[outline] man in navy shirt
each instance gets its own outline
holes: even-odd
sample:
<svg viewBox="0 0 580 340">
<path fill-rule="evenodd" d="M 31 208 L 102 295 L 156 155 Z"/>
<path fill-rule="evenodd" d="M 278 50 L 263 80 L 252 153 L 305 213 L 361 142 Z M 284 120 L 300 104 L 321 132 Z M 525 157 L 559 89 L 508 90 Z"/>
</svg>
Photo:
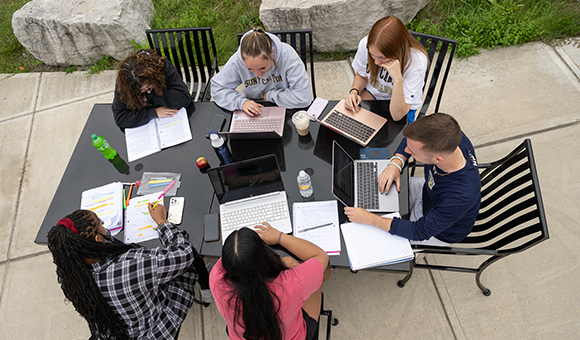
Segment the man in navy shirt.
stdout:
<svg viewBox="0 0 580 340">
<path fill-rule="evenodd" d="M 408 158 L 412 155 L 416 161 L 424 164 L 424 178 L 410 178 L 410 197 L 412 212 L 410 221 L 397 218 L 385 218 L 371 213 L 361 208 L 345 207 L 345 213 L 352 222 L 370 224 L 396 235 L 425 244 L 436 245 L 444 245 L 461 241 L 470 233 L 478 214 L 481 200 L 481 185 L 475 152 L 471 143 L 454 118 L 444 113 L 435 113 L 423 117 L 405 127 L 403 134 L 404 138 L 397 149 L 388 166 L 380 175 L 378 181 L 381 192 L 388 191 L 393 182 L 400 191 L 400 174 Z M 420 188 L 413 193 L 413 186 Z"/>
</svg>

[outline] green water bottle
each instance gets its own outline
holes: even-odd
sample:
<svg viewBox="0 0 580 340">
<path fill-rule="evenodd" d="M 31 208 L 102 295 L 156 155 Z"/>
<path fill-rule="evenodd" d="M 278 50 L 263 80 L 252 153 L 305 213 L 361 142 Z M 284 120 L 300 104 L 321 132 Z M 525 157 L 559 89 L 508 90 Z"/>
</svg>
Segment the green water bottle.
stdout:
<svg viewBox="0 0 580 340">
<path fill-rule="evenodd" d="M 91 136 L 93 145 L 103 154 L 105 158 L 109 159 L 113 159 L 117 153 L 115 149 L 113 149 L 105 139 L 101 136 L 95 135 L 97 134 L 92 134 Z"/>
</svg>

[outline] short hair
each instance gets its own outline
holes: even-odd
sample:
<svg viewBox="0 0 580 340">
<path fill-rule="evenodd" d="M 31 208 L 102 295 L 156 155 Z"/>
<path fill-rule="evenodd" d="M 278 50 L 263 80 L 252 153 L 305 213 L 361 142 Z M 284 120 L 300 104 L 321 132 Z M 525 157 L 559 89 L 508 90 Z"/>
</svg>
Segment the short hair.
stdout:
<svg viewBox="0 0 580 340">
<path fill-rule="evenodd" d="M 421 117 L 414 122 L 406 126 L 403 131 L 403 136 L 411 140 L 423 143 L 423 150 L 432 153 L 444 153 L 449 154 L 455 151 L 462 138 L 462 131 L 457 121 L 450 115 L 443 113 L 435 113 Z"/>
<path fill-rule="evenodd" d="M 401 20 L 394 16 L 387 16 L 377 21 L 372 27 L 368 35 L 367 45 L 367 49 L 372 46 L 379 50 L 385 57 L 399 60 L 401 69 L 401 74 L 404 74 L 405 69 L 408 62 L 411 58 L 411 47 L 415 48 L 423 53 L 427 56 L 425 49 L 409 32 Z M 375 65 L 369 50 L 367 60 L 368 66 L 370 73 L 370 77 L 369 82 L 375 82 L 379 73 L 379 66 Z"/>
<path fill-rule="evenodd" d="M 273 47 L 273 43 L 271 37 L 261 28 L 255 27 L 252 32 L 245 35 L 242 40 L 240 46 L 240 50 L 243 61 L 244 60 L 249 57 L 254 58 L 260 57 L 266 60 L 270 60 L 274 62 L 275 67 L 278 68 L 278 64 L 272 54 Z"/>
</svg>

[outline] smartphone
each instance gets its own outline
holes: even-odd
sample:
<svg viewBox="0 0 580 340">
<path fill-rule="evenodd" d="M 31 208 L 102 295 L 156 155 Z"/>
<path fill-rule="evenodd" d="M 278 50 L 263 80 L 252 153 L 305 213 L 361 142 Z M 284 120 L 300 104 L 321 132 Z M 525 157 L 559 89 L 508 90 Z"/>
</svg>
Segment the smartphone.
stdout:
<svg viewBox="0 0 580 340">
<path fill-rule="evenodd" d="M 216 211 L 215 213 L 211 213 L 205 214 L 204 219 L 204 241 L 207 243 L 216 241 L 220 240 L 219 214 Z"/>
<path fill-rule="evenodd" d="M 173 223 L 177 225 L 181 224 L 184 206 L 185 197 L 172 197 L 170 200 L 170 204 L 168 212 L 168 221 Z"/>
<path fill-rule="evenodd" d="M 220 132 L 222 131 L 223 126 L 225 122 L 225 118 L 223 115 L 219 114 L 214 114 L 208 126 L 207 125 L 206 138 L 210 139 L 209 138 L 209 133 L 213 131 Z"/>
</svg>

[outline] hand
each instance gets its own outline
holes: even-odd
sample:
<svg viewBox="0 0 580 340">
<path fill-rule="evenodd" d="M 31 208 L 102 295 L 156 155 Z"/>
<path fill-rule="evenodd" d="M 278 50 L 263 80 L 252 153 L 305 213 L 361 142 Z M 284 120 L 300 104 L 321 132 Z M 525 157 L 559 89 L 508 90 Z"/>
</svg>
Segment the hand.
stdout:
<svg viewBox="0 0 580 340">
<path fill-rule="evenodd" d="M 261 110 L 259 109 L 263 107 L 263 105 L 257 103 L 251 100 L 247 100 L 243 105 L 242 110 L 251 116 L 259 114 L 261 114 Z"/>
<path fill-rule="evenodd" d="M 372 220 L 377 216 L 373 214 L 362 208 L 348 207 L 344 207 L 344 211 L 349 220 L 352 222 L 364 224 L 372 224 Z"/>
<path fill-rule="evenodd" d="M 397 167 L 393 165 L 388 165 L 378 177 L 378 183 L 380 192 L 387 194 L 392 185 L 393 181 L 395 182 L 397 191 L 400 192 L 400 172 Z"/>
<path fill-rule="evenodd" d="M 160 118 L 172 117 L 179 112 L 178 111 L 177 109 L 171 109 L 163 107 L 157 107 L 156 110 L 157 116 Z"/>
<path fill-rule="evenodd" d="M 388 72 L 393 81 L 393 83 L 402 81 L 402 75 L 399 60 L 395 59 L 390 59 L 387 63 L 379 65 L 384 68 L 388 71 Z"/>
<path fill-rule="evenodd" d="M 351 91 L 348 95 L 345 100 L 345 108 L 349 110 L 351 110 L 357 112 L 359 111 L 359 105 L 362 99 L 361 99 L 360 95 L 357 94 L 356 91 Z"/>
<path fill-rule="evenodd" d="M 269 245 L 273 245 L 278 243 L 278 239 L 280 236 L 280 231 L 272 227 L 269 223 L 263 221 L 262 225 L 255 225 L 254 229 L 261 239 Z"/>
<path fill-rule="evenodd" d="M 157 205 L 154 210 L 152 208 L 154 204 L 155 203 L 149 203 L 148 205 L 148 209 L 150 214 L 153 219 L 158 225 L 165 221 L 166 221 L 167 213 L 165 207 L 161 204 L 157 204 Z"/>
</svg>

